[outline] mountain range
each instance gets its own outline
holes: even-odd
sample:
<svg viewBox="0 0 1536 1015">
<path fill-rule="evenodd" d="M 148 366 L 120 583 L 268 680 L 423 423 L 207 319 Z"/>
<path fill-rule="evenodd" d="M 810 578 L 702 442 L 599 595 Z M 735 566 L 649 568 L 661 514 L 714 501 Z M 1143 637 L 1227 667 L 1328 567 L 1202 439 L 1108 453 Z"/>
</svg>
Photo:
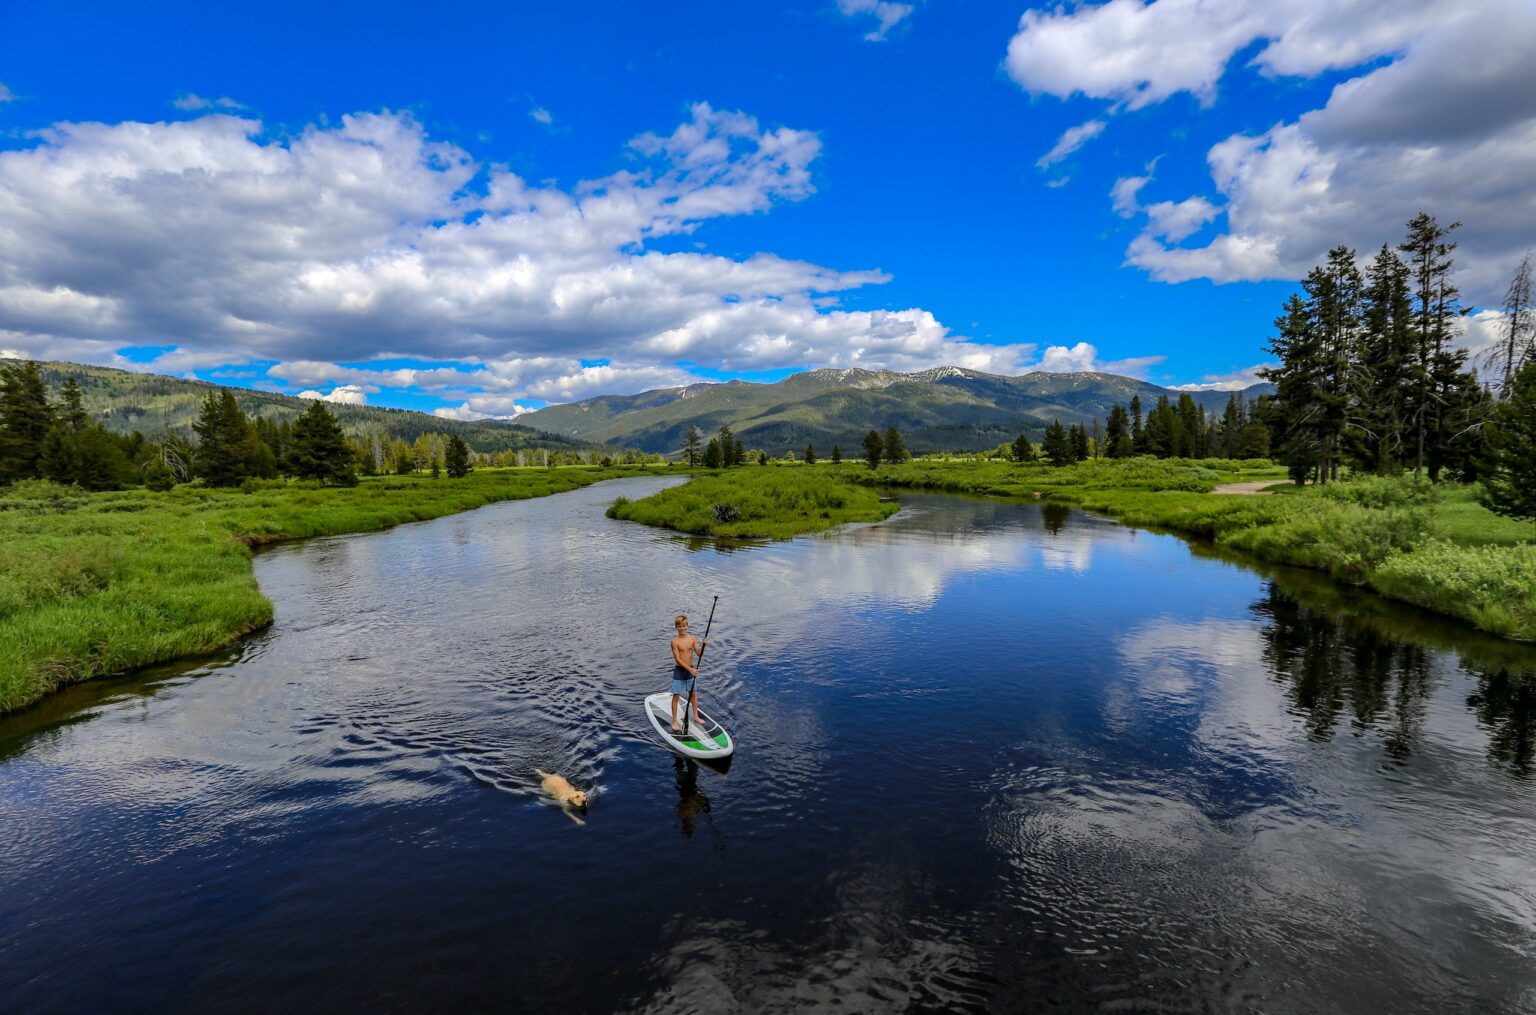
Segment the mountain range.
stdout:
<svg viewBox="0 0 1536 1015">
<path fill-rule="evenodd" d="M 73 376 L 82 387 L 84 406 L 93 419 L 111 430 L 124 433 L 138 430 L 152 438 L 165 431 L 188 434 L 206 395 L 221 386 L 203 381 L 64 362 L 47 361 L 37 364 L 52 400 L 56 402 L 65 379 Z M 378 434 L 410 441 L 425 433 L 459 434 L 474 451 L 489 452 L 538 448 L 571 451 L 588 449 L 593 446 L 581 440 L 545 432 L 523 424 L 499 420 L 461 422 L 416 411 L 364 405 L 328 403 L 346 433 L 353 438 Z M 250 416 L 261 416 L 276 422 L 294 419 L 308 407 L 309 401 L 294 396 L 230 386 L 241 408 Z"/>
<path fill-rule="evenodd" d="M 821 369 L 796 374 L 775 383 L 732 381 L 651 390 L 633 395 L 603 396 L 547 407 L 520 417 L 522 423 L 573 439 L 664 453 L 677 452 L 690 425 L 698 425 L 707 438 L 725 424 L 749 447 L 777 453 L 814 443 L 824 455 L 835 445 L 852 454 L 869 429 L 899 428 L 912 452 L 987 449 L 1026 432 L 1035 441 L 1052 421 L 1090 425 L 1095 418 L 1104 420 L 1114 404 L 1128 405 L 1139 394 L 1145 413 L 1163 396 L 1176 400 L 1183 392 L 1123 376 L 1093 372 L 1034 372 L 1012 377 L 948 366 L 910 373 L 856 369 Z M 1227 391 L 1188 392 L 1208 411 L 1220 411 L 1232 393 Z M 1261 383 L 1240 393 L 1250 401 L 1274 388 Z"/>
</svg>

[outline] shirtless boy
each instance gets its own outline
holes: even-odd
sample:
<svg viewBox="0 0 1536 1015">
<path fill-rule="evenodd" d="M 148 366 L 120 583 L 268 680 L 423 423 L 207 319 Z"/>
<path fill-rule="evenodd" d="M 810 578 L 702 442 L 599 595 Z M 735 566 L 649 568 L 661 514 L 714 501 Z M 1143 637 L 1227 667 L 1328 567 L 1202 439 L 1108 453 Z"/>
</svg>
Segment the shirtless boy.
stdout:
<svg viewBox="0 0 1536 1015">
<path fill-rule="evenodd" d="M 673 732 L 680 732 L 677 715 L 679 698 L 686 693 L 693 711 L 692 724 L 701 725 L 698 711 L 696 691 L 689 689 L 690 677 L 697 679 L 698 670 L 694 664 L 701 655 L 703 645 L 708 644 L 707 639 L 702 642 L 688 633 L 689 627 L 687 615 L 678 615 L 674 622 L 677 633 L 670 643 L 674 664 L 672 679 L 671 715 Z"/>
</svg>

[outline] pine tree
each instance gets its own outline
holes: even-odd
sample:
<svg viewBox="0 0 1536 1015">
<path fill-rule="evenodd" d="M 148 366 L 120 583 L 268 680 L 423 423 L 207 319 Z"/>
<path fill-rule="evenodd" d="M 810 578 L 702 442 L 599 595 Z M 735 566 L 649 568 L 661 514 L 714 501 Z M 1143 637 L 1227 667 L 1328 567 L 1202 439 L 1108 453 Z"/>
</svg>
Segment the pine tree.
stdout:
<svg viewBox="0 0 1536 1015">
<path fill-rule="evenodd" d="M 1099 418 L 1094 417 L 1092 421 L 1091 439 L 1092 449 L 1092 456 L 1095 461 L 1099 460 L 1103 455 L 1104 442 L 1103 429 Z"/>
<path fill-rule="evenodd" d="M 804 460 L 806 464 L 813 465 L 817 462 L 817 457 L 813 443 L 808 442 L 804 454 Z"/>
<path fill-rule="evenodd" d="M 1141 400 L 1138 395 L 1133 395 L 1130 403 L 1131 425 L 1130 435 L 1133 453 L 1139 455 L 1148 453 L 1147 441 L 1143 423 Z"/>
<path fill-rule="evenodd" d="M 124 484 L 130 474 L 131 466 L 117 438 L 99 425 L 88 425 L 79 434 L 75 435 L 77 460 L 76 465 L 76 482 L 85 489 L 95 491 L 118 489 Z"/>
<path fill-rule="evenodd" d="M 1074 424 L 1069 431 L 1069 438 L 1071 442 L 1074 461 L 1085 461 L 1089 456 L 1089 446 L 1087 432 L 1081 424 Z"/>
<path fill-rule="evenodd" d="M 90 415 L 84 410 L 82 389 L 75 377 L 71 376 L 65 380 L 61 390 L 60 418 L 62 423 L 72 432 L 79 433 L 90 423 Z"/>
<path fill-rule="evenodd" d="M 838 445 L 834 445 L 831 454 L 831 462 L 835 465 L 841 465 L 842 457 L 840 449 Z"/>
<path fill-rule="evenodd" d="M 353 485 L 357 482 L 351 446 L 336 419 L 323 401 L 317 399 L 293 422 L 288 443 L 287 468 L 294 476 L 344 485 Z M 438 460 L 435 454 L 431 456 L 431 471 L 438 471 Z"/>
<path fill-rule="evenodd" d="M 1503 308 L 1503 321 L 1505 332 L 1503 374 L 1500 398 L 1508 398 L 1512 390 L 1514 376 L 1531 356 L 1532 348 L 1536 343 L 1536 321 L 1533 317 L 1532 275 L 1531 254 L 1527 253 L 1522 260 L 1506 293 Z"/>
<path fill-rule="evenodd" d="M 902 436 L 895 426 L 886 428 L 883 439 L 883 459 L 893 464 L 899 464 L 907 460 L 911 457 L 906 448 Z"/>
<path fill-rule="evenodd" d="M 870 469 L 877 469 L 881 462 L 884 452 L 885 444 L 880 434 L 874 430 L 870 430 L 863 439 L 863 445 L 866 463 Z"/>
<path fill-rule="evenodd" d="M 228 388 L 206 394 L 198 420 L 191 425 L 200 440 L 193 459 L 195 471 L 210 486 L 236 486 L 251 474 L 251 459 L 256 450 L 249 421 Z"/>
<path fill-rule="evenodd" d="M 1422 212 L 1408 224 L 1408 236 L 1397 248 L 1407 256 L 1413 295 L 1412 324 L 1415 343 L 1414 376 L 1414 397 L 1411 416 L 1415 443 L 1415 477 L 1423 475 L 1435 442 L 1445 439 L 1444 401 L 1436 387 L 1454 370 L 1446 370 L 1452 321 L 1464 313 L 1458 302 L 1459 292 L 1449 279 L 1454 263 L 1451 255 L 1457 244 L 1447 242 L 1447 238 L 1461 223 L 1442 228 L 1432 216 Z"/>
<path fill-rule="evenodd" d="M 728 468 L 738 464 L 735 458 L 736 452 L 736 445 L 733 433 L 728 425 L 722 425 L 718 432 L 719 460 L 719 467 Z"/>
<path fill-rule="evenodd" d="M 27 361 L 0 367 L 0 483 L 37 476 L 43 443 L 54 424 L 54 413 L 46 398 L 46 391 L 36 363 Z"/>
<path fill-rule="evenodd" d="M 718 469 L 723 467 L 722 460 L 721 444 L 718 438 L 712 438 L 709 442 L 704 453 L 702 463 L 705 469 Z"/>
<path fill-rule="evenodd" d="M 1109 414 L 1106 427 L 1106 453 L 1108 457 L 1116 459 L 1130 457 L 1134 452 L 1133 444 L 1129 429 L 1129 418 L 1125 409 L 1120 404 L 1114 404 Z"/>
<path fill-rule="evenodd" d="M 683 459 L 690 468 L 698 467 L 701 457 L 702 434 L 696 425 L 690 424 L 685 434 L 682 449 Z"/>
<path fill-rule="evenodd" d="M 1492 411 L 1492 417 L 1486 428 L 1493 467 L 1482 478 L 1484 489 L 1484 504 L 1495 512 L 1514 518 L 1536 518 L 1536 361 L 1527 361 L 1512 379 L 1509 394 Z"/>
<path fill-rule="evenodd" d="M 453 434 L 448 439 L 445 451 L 445 468 L 450 478 L 464 478 L 471 469 L 469 448 L 464 440 L 457 434 Z"/>
<path fill-rule="evenodd" d="M 1036 459 L 1035 450 L 1025 433 L 1021 433 L 1010 445 L 1011 460 L 1018 463 L 1032 462 Z"/>
<path fill-rule="evenodd" d="M 1041 445 L 1041 452 L 1053 466 L 1061 466 L 1073 464 L 1076 460 L 1071 436 L 1058 420 L 1046 428 Z"/>
<path fill-rule="evenodd" d="M 1177 412 L 1179 424 L 1175 438 L 1174 456 L 1191 459 L 1205 458 L 1203 443 L 1205 422 L 1203 410 L 1188 392 L 1180 394 L 1177 405 Z"/>
<path fill-rule="evenodd" d="M 71 484 L 75 482 L 77 470 L 77 452 L 75 434 L 62 425 L 54 425 L 48 432 L 42 444 L 39 460 L 39 470 L 44 478 L 60 484 Z"/>
</svg>

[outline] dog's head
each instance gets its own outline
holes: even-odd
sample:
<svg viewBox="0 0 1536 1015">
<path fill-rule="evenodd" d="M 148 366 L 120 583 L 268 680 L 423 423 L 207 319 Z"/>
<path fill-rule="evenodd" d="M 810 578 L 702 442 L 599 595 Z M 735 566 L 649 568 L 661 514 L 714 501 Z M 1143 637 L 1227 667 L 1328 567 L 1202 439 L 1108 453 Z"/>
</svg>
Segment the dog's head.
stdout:
<svg viewBox="0 0 1536 1015">
<path fill-rule="evenodd" d="M 575 790 L 571 795 L 569 799 L 570 803 L 575 807 L 585 810 L 587 806 L 588 799 L 588 795 L 586 791 Z"/>
</svg>

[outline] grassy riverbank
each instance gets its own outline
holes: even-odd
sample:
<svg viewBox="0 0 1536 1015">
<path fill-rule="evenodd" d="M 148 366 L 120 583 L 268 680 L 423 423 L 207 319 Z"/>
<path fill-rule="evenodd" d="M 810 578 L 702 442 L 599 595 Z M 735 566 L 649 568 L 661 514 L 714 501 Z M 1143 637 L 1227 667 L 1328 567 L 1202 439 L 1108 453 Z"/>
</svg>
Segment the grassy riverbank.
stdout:
<svg viewBox="0 0 1536 1015">
<path fill-rule="evenodd" d="M 1368 587 L 1385 595 L 1462 619 L 1502 637 L 1536 641 L 1536 527 L 1499 517 L 1477 504 L 1474 490 L 1368 477 L 1321 487 L 1285 488 L 1272 497 L 1209 494 L 1216 484 L 1271 479 L 1284 484 L 1285 474 L 1263 462 L 1200 461 L 1136 459 L 1056 468 L 1043 465 L 994 462 L 919 462 L 852 473 L 860 483 L 1027 499 L 1047 497 L 1120 518 L 1127 523 L 1200 536 L 1269 561 L 1319 570 L 1342 582 Z"/>
<path fill-rule="evenodd" d="M 718 474 L 703 476 L 635 502 L 620 497 L 610 508 L 607 516 L 697 534 L 732 537 L 787 538 L 851 522 L 880 521 L 899 510 L 897 504 L 880 502 L 877 493 L 844 479 L 852 470 L 834 472 L 830 467 L 780 468 L 743 467 Z"/>
<path fill-rule="evenodd" d="M 604 479 L 649 473 L 644 467 L 479 470 L 461 479 L 416 476 L 371 478 L 350 489 L 271 481 L 224 491 L 186 485 L 164 493 L 141 490 L 91 494 L 43 482 L 21 483 L 0 493 L 0 712 L 20 708 L 65 683 L 214 651 L 271 622 L 273 608 L 259 590 L 251 569 L 251 548 L 279 540 L 375 530 L 462 511 L 498 501 L 542 496 L 574 489 Z"/>
</svg>

